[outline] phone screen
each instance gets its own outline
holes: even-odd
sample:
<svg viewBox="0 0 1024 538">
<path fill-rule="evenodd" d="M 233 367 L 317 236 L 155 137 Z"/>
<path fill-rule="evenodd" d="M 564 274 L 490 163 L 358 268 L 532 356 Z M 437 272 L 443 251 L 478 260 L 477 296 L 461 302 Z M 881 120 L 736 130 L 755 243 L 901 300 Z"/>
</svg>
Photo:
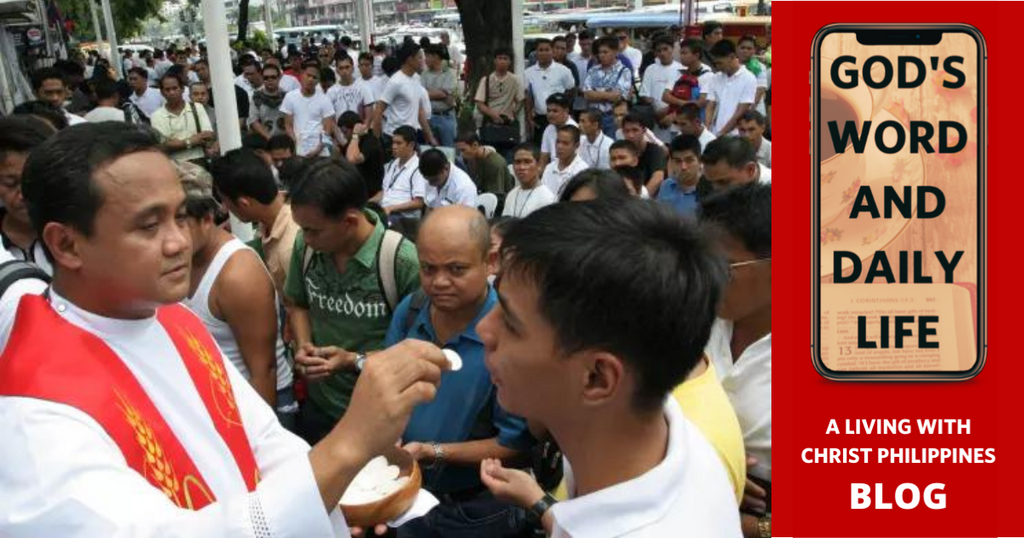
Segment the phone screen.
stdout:
<svg viewBox="0 0 1024 538">
<path fill-rule="evenodd" d="M 822 30 L 815 42 L 812 134 L 814 175 L 814 222 L 816 247 L 815 364 L 823 374 L 837 378 L 912 373 L 921 378 L 966 377 L 978 372 L 983 354 L 984 228 L 984 61 L 982 36 L 968 27 L 909 26 L 850 26 Z"/>
</svg>

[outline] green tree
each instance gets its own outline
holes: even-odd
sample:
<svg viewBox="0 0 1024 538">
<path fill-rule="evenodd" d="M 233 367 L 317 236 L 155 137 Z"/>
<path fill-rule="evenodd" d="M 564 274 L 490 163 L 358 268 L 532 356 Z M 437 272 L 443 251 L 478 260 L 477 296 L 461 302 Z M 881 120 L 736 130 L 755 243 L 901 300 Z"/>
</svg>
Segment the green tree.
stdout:
<svg viewBox="0 0 1024 538">
<path fill-rule="evenodd" d="M 159 16 L 162 0 L 110 0 L 112 14 L 118 41 L 121 42 L 137 35 L 143 30 L 143 22 L 150 17 L 155 17 L 164 22 Z M 77 37 L 81 39 L 95 39 L 89 0 L 57 0 L 60 8 L 66 17 L 70 18 L 76 22 L 79 29 Z M 96 0 L 101 22 L 103 24 L 102 10 L 98 0 Z"/>
</svg>

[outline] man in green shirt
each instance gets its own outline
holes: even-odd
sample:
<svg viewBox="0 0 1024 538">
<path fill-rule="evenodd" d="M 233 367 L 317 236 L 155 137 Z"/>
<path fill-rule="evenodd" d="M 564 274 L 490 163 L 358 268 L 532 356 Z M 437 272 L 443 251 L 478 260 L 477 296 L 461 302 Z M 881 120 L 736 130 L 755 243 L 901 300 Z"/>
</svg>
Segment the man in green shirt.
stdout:
<svg viewBox="0 0 1024 538">
<path fill-rule="evenodd" d="M 494 148 L 483 145 L 474 131 L 465 131 L 456 138 L 456 147 L 465 162 L 468 172 L 480 191 L 497 194 L 506 194 L 514 188 L 516 183 L 512 174 L 508 169 L 508 163 Z"/>
<path fill-rule="evenodd" d="M 292 307 L 289 316 L 296 346 L 296 370 L 309 381 L 308 399 L 302 409 L 300 431 L 309 442 L 316 442 L 327 434 L 344 414 L 367 352 L 381 349 L 394 306 L 419 286 L 419 264 L 415 245 L 386 230 L 376 215 L 365 208 L 368 198 L 365 184 L 355 167 L 349 163 L 318 159 L 309 167 L 290 190 L 293 218 L 302 230 L 297 235 L 284 292 Z"/>
</svg>

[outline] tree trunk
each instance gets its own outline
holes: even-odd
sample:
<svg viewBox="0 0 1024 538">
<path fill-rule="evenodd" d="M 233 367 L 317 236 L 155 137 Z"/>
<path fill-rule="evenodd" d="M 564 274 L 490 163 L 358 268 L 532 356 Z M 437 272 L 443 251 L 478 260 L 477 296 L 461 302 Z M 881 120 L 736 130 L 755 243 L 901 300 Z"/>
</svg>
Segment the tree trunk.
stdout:
<svg viewBox="0 0 1024 538">
<path fill-rule="evenodd" d="M 493 71 L 493 52 L 500 48 L 512 48 L 511 0 L 456 0 L 460 16 L 466 50 L 466 60 L 469 64 L 469 71 L 467 75 L 467 95 L 470 101 L 475 94 L 479 80 Z M 514 54 L 522 54 L 522 51 L 513 51 Z"/>
<path fill-rule="evenodd" d="M 249 0 L 239 0 L 238 13 L 238 24 L 237 41 L 240 43 L 245 43 L 247 38 L 247 30 L 249 19 Z"/>
</svg>

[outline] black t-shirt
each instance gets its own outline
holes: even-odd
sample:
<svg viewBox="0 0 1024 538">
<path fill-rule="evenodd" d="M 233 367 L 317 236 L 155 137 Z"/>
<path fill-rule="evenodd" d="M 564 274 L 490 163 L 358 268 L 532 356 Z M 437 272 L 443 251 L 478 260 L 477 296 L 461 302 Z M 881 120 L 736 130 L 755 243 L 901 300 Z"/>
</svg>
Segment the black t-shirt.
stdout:
<svg viewBox="0 0 1024 538">
<path fill-rule="evenodd" d="M 667 165 L 667 158 L 665 150 L 655 144 L 648 142 L 645 149 L 639 157 L 639 167 L 644 170 L 644 183 L 648 183 L 655 172 L 665 170 Z"/>
<path fill-rule="evenodd" d="M 249 114 L 249 96 L 247 92 L 237 85 L 233 85 L 238 113 L 238 118 L 248 118 Z M 209 90 L 209 104 L 211 107 L 215 107 L 214 100 L 214 93 L 211 87 Z"/>
<path fill-rule="evenodd" d="M 359 144 L 360 151 L 364 157 L 364 161 L 356 166 L 365 181 L 368 193 L 371 197 L 382 190 L 382 186 L 384 173 L 384 153 L 380 142 L 374 135 L 368 134 L 359 138 Z"/>
</svg>

